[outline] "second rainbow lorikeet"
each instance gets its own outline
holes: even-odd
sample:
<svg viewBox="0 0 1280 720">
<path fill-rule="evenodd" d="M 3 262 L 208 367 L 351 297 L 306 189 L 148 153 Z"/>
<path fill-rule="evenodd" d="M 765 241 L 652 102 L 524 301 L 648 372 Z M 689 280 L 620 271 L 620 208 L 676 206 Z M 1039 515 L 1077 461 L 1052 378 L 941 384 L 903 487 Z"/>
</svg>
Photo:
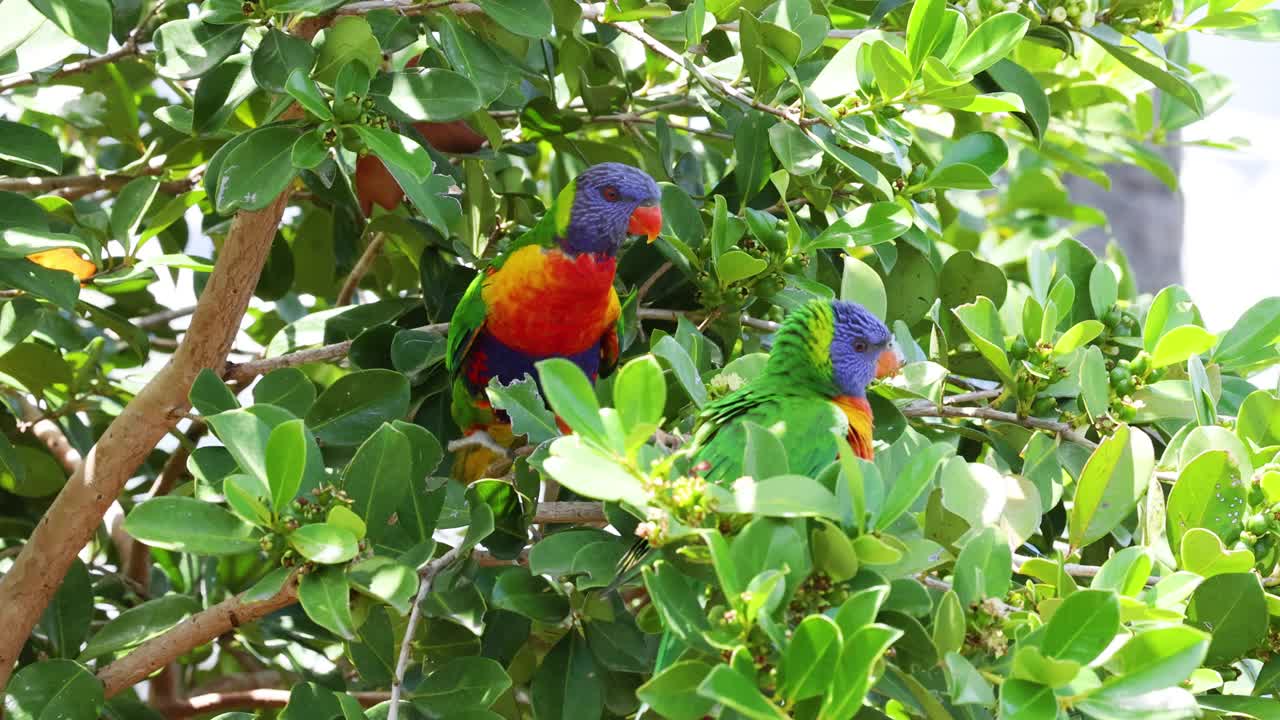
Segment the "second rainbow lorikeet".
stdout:
<svg viewBox="0 0 1280 720">
<path fill-rule="evenodd" d="M 618 251 L 627 234 L 645 234 L 652 242 L 661 231 L 660 191 L 655 181 L 641 169 L 618 163 L 601 163 L 583 171 L 561 191 L 541 221 L 511 243 L 478 274 L 455 309 L 449 327 L 446 360 L 452 383 L 452 416 L 464 434 L 476 440 L 455 455 L 453 476 L 467 483 L 478 479 L 514 443 L 506 416 L 492 408 L 484 390 L 493 378 L 507 384 L 528 375 L 538 378 L 534 363 L 555 356 L 571 360 L 593 379 L 611 373 L 618 360 L 619 299 L 613 286 Z"/>
<path fill-rule="evenodd" d="M 873 415 L 865 394 L 872 380 L 895 373 L 902 362 L 889 330 L 881 320 L 857 303 L 842 301 L 812 301 L 791 312 L 778 331 L 763 372 L 737 390 L 707 405 L 701 412 L 692 437 L 692 461 L 704 479 L 726 487 L 742 475 L 746 443 L 746 422 L 755 423 L 776 436 L 786 450 L 791 473 L 813 477 L 838 458 L 838 443 L 844 442 L 862 459 L 872 460 Z M 618 563 L 618 574 L 609 589 L 618 588 L 651 554 L 647 542 L 641 537 Z"/>
</svg>

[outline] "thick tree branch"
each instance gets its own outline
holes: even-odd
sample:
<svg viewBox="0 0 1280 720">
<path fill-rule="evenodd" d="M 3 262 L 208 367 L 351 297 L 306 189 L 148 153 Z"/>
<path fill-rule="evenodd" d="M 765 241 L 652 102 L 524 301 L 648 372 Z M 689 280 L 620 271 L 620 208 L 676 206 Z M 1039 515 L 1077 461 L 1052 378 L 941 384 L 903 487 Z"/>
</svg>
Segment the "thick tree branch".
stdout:
<svg viewBox="0 0 1280 720">
<path fill-rule="evenodd" d="M 160 713 L 171 720 L 182 720 L 198 716 L 211 715 L 234 710 L 249 710 L 282 708 L 287 705 L 290 694 L 288 689 L 266 688 L 260 688 L 245 691 L 219 692 L 196 695 L 185 699 L 159 705 L 157 709 Z M 347 694 L 353 697 L 364 707 L 371 707 L 389 699 L 389 692 L 351 692 Z"/>
<path fill-rule="evenodd" d="M 193 649 L 199 647 L 244 624 L 255 621 L 275 611 L 293 604 L 297 599 L 296 578 L 290 578 L 283 588 L 269 599 L 258 602 L 244 602 L 240 596 L 232 597 L 191 617 L 167 632 L 144 643 L 128 654 L 103 668 L 96 675 L 103 684 L 106 697 L 110 698 L 148 677 L 152 673 Z"/>
<path fill-rule="evenodd" d="M 92 536 L 105 513 L 146 456 L 189 408 L 188 391 L 202 368 L 221 369 L 257 282 L 289 195 L 285 191 L 263 210 L 237 214 L 183 341 L 173 357 L 134 398 L 106 430 L 41 519 L 11 570 L 0 581 L 0 688 L 6 685 L 16 659 L 30 632 L 60 584 L 71 562 Z"/>
</svg>

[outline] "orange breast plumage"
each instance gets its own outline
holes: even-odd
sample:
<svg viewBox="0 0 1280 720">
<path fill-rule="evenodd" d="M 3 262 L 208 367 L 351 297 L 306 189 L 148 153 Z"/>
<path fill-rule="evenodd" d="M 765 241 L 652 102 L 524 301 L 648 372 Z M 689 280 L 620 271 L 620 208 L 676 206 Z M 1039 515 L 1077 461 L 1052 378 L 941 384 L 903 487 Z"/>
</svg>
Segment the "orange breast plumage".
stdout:
<svg viewBox="0 0 1280 720">
<path fill-rule="evenodd" d="M 857 456 L 870 461 L 873 457 L 873 415 L 868 401 L 864 398 L 848 396 L 839 396 L 833 400 L 849 421 L 847 440 Z"/>
<path fill-rule="evenodd" d="M 533 355 L 566 355 L 579 352 L 597 343 L 618 317 L 619 302 L 612 285 L 616 267 L 616 258 L 589 254 L 567 255 L 560 250 L 527 245 L 512 254 L 501 267 L 487 278 L 482 291 L 487 310 L 485 330 L 504 344 L 516 350 Z"/>
</svg>

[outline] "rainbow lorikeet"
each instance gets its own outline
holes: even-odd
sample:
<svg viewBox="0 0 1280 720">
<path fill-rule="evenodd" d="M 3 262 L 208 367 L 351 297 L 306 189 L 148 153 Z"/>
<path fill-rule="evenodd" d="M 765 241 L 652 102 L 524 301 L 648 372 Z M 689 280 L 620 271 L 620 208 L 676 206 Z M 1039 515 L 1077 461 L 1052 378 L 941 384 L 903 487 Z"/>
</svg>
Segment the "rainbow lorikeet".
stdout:
<svg viewBox="0 0 1280 720">
<path fill-rule="evenodd" d="M 610 373 L 617 364 L 620 303 L 613 285 L 618 251 L 627 234 L 646 234 L 652 243 L 661 230 L 660 191 L 655 181 L 640 169 L 617 163 L 601 163 L 583 171 L 561 191 L 541 221 L 511 243 L 472 282 L 453 313 L 448 334 L 446 361 L 452 384 L 452 416 L 464 434 L 473 438 L 454 458 L 453 475 L 466 483 L 481 478 L 493 462 L 502 458 L 513 443 L 508 418 L 491 407 L 484 389 L 493 378 L 507 384 L 528 375 L 538 378 L 534 363 L 554 356 L 570 359 L 592 378 Z"/>
<path fill-rule="evenodd" d="M 701 412 L 691 442 L 693 467 L 708 481 L 725 487 L 741 476 L 746 446 L 746 422 L 756 423 L 777 437 L 787 452 L 790 472 L 813 477 L 838 458 L 838 443 L 845 442 L 860 458 L 872 459 L 873 415 L 865 393 L 873 379 L 895 373 L 902 361 L 885 324 L 859 304 L 842 301 L 812 301 L 791 312 L 778 331 L 763 372 L 737 390 L 708 404 Z M 640 538 L 617 563 L 618 575 L 608 589 L 618 588 L 652 554 L 644 538 Z"/>
</svg>

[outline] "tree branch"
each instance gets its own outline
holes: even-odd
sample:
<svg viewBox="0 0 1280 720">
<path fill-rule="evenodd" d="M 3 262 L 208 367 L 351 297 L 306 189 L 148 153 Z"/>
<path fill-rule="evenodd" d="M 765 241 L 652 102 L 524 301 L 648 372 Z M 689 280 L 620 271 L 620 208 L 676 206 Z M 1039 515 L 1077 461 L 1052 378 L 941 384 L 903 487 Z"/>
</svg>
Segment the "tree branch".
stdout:
<svg viewBox="0 0 1280 720">
<path fill-rule="evenodd" d="M 138 54 L 141 33 L 166 3 L 158 2 L 130 33 L 118 49 L 99 56 L 87 58 L 64 66 L 47 78 L 39 81 L 50 85 L 55 81 L 67 76 L 91 70 L 98 66 L 115 62 L 121 59 Z M 0 79 L 0 92 L 4 92 L 27 85 L 36 83 L 38 79 L 34 73 L 27 73 Z"/>
<path fill-rule="evenodd" d="M 282 589 L 270 598 L 259 602 L 245 602 L 241 596 L 234 596 L 195 615 L 163 634 L 145 642 L 128 654 L 103 668 L 96 674 L 103 684 L 106 697 L 110 698 L 148 677 L 152 673 L 186 653 L 209 642 L 241 625 L 255 621 L 275 611 L 293 604 L 297 599 L 296 576 L 290 578 Z"/>
<path fill-rule="evenodd" d="M 93 536 L 99 523 L 128 480 L 158 442 L 189 409 L 188 391 L 202 368 L 221 369 L 258 280 L 288 198 L 287 190 L 262 210 L 237 214 L 181 345 L 169 361 L 111 423 L 41 519 L 12 568 L 0 581 L 0 690 L 5 686 L 22 646 L 60 584 L 72 560 Z"/>
<path fill-rule="evenodd" d="M 1098 445 L 1076 431 L 1067 424 L 1033 417 L 1021 417 L 1016 414 L 985 407 L 958 407 L 951 405 L 938 406 L 926 401 L 911 404 L 901 409 L 904 416 L 918 418 L 934 417 L 941 418 L 963 418 L 1004 422 L 1049 432 L 1063 439 L 1093 449 Z"/>
<path fill-rule="evenodd" d="M 0 179 L 0 190 L 43 193 L 73 191 L 82 194 L 99 190 L 118 190 L 138 177 L 161 175 L 165 169 L 161 166 L 144 168 L 133 174 L 36 176 Z M 190 177 L 162 183 L 160 187 L 161 191 L 172 194 L 188 190 L 201 176 L 194 171 Z"/>
<path fill-rule="evenodd" d="M 136 318 L 132 321 L 135 326 L 144 329 L 163 326 L 176 319 L 190 315 L 194 312 L 195 308 L 194 306 L 179 308 L 161 311 Z"/>
<path fill-rule="evenodd" d="M 197 716 L 210 715 L 232 710 L 246 710 L 282 708 L 288 704 L 290 693 L 288 689 L 259 688 L 245 691 L 221 692 L 207 693 L 159 705 L 157 709 L 160 713 L 171 720 L 183 720 Z M 389 699 L 389 692 L 349 692 L 361 705 L 367 708 Z"/>
<path fill-rule="evenodd" d="M 228 363 L 222 378 L 229 383 L 234 382 L 247 383 L 259 375 L 265 374 L 273 370 L 288 367 L 295 367 L 311 363 L 332 360 L 344 357 L 348 354 L 353 341 L 345 341 L 298 351 L 279 356 L 241 363 Z M 419 327 L 414 329 L 425 332 L 447 333 L 449 323 L 438 323 Z"/>
<path fill-rule="evenodd" d="M 412 643 L 421 615 L 421 606 L 429 592 L 435 576 L 467 551 L 460 543 L 440 557 L 425 563 L 418 571 L 420 585 L 409 618 L 393 677 L 387 720 L 397 720 L 404 679 L 412 652 Z"/>
<path fill-rule="evenodd" d="M 335 301 L 335 306 L 340 307 L 350 304 L 361 281 L 367 273 L 376 259 L 386 239 L 385 233 L 374 232 L 366 247 L 345 281 Z"/>
</svg>

